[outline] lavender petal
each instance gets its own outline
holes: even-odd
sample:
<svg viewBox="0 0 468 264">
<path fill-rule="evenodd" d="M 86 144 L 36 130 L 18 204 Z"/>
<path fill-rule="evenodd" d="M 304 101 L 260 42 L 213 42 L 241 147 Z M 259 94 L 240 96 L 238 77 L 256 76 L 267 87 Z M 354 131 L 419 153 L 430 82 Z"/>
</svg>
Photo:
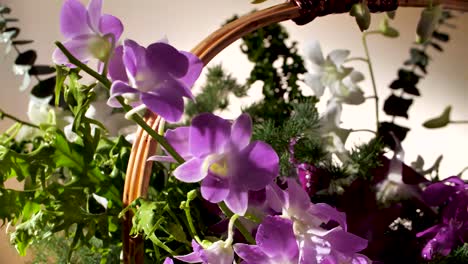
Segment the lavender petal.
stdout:
<svg viewBox="0 0 468 264">
<path fill-rule="evenodd" d="M 228 121 L 221 118 L 210 113 L 205 113 L 199 115 L 193 119 L 190 131 L 190 149 L 193 155 L 197 157 L 202 157 L 211 154 L 215 153 L 219 153 L 224 148 L 226 144 L 229 140 L 231 127 L 230 123 Z"/>
<path fill-rule="evenodd" d="M 242 114 L 242 115 L 238 117 L 232 126 L 231 137 L 232 142 L 234 142 L 238 148 L 238 149 L 242 149 L 247 146 L 250 142 L 250 141 L 252 134 L 252 121 L 249 115 L 247 114 Z"/>
<path fill-rule="evenodd" d="M 62 34 L 67 38 L 73 38 L 78 36 L 92 33 L 87 23 L 87 12 L 85 7 L 79 1 L 75 0 L 68 0 L 63 3 L 60 15 L 60 29 Z"/>
<path fill-rule="evenodd" d="M 112 34 L 114 38 L 113 40 L 115 44 L 116 43 L 120 37 L 123 31 L 123 25 L 121 21 L 117 17 L 107 14 L 103 14 L 105 15 L 102 15 L 99 21 L 99 30 L 103 35 Z"/>
<path fill-rule="evenodd" d="M 196 158 L 192 158 L 179 166 L 173 171 L 173 175 L 178 179 L 184 182 L 197 182 L 203 179 L 206 175 L 206 173 L 203 173 L 202 168 L 203 160 Z"/>
</svg>

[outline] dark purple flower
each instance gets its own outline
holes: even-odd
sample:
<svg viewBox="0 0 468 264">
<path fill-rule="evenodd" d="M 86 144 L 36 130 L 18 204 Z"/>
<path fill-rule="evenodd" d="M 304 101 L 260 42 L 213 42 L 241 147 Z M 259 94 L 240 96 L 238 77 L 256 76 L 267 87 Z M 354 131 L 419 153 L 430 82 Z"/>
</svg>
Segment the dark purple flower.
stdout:
<svg viewBox="0 0 468 264">
<path fill-rule="evenodd" d="M 189 263 L 198 263 L 209 264 L 213 263 L 220 264 L 232 264 L 234 260 L 234 252 L 232 246 L 230 242 L 218 241 L 215 242 L 205 248 L 201 246 L 194 240 L 192 240 L 192 244 L 193 252 L 189 254 L 181 256 L 173 256 L 177 259 Z"/>
<path fill-rule="evenodd" d="M 91 0 L 88 5 L 87 9 L 77 0 L 66 0 L 61 10 L 60 19 L 60 28 L 62 33 L 67 39 L 64 45 L 71 54 L 84 63 L 88 62 L 92 58 L 96 58 L 102 61 L 106 61 L 109 57 L 115 44 L 120 37 L 123 31 L 123 25 L 119 19 L 111 15 L 105 14 L 101 14 L 102 4 L 102 0 Z M 53 61 L 57 64 L 70 64 L 65 55 L 57 48 L 53 54 Z"/>
<path fill-rule="evenodd" d="M 250 142 L 252 131 L 252 119 L 246 114 L 242 114 L 232 125 L 229 121 L 209 113 L 205 113 L 193 118 L 191 127 L 180 127 L 166 132 L 166 138 L 180 155 L 188 160 L 172 172 L 176 178 L 184 182 L 196 182 L 201 181 L 201 194 L 207 200 L 214 203 L 224 201 L 231 210 L 240 215 L 244 215 L 248 207 L 249 191 L 261 190 L 271 183 L 278 173 L 279 167 L 279 157 L 269 145 L 260 141 Z M 152 157 L 156 160 L 169 160 L 166 158 Z"/>
<path fill-rule="evenodd" d="M 468 241 L 468 184 L 458 177 L 454 176 L 430 185 L 425 190 L 423 194 L 424 200 L 431 206 L 441 206 L 442 222 L 424 231 L 417 234 L 418 237 L 432 237 L 423 249 L 422 254 L 423 258 L 430 260 L 437 255 L 441 255 L 446 256 L 450 253 L 452 249 Z"/>
<path fill-rule="evenodd" d="M 123 46 L 118 47 L 115 52 L 109 63 L 109 74 L 113 82 L 111 89 L 111 93 L 108 104 L 113 107 L 121 107 L 115 97 L 122 96 L 126 99 L 128 103 L 136 107 L 144 105 L 152 111 L 170 122 L 177 122 L 182 116 L 184 109 L 184 104 L 183 97 L 194 99 L 190 89 L 200 74 L 204 64 L 194 55 L 187 52 L 180 51 L 168 44 L 163 42 L 157 42 L 145 48 L 139 45 L 135 41 L 129 40 L 125 40 Z"/>
<path fill-rule="evenodd" d="M 259 264 L 282 263 L 298 263 L 299 255 L 299 249 L 293 229 L 293 223 L 291 220 L 283 218 L 279 216 L 267 216 L 259 227 L 256 236 L 257 245 L 239 244 L 234 244 L 234 251 L 243 259 L 245 264 Z"/>
</svg>

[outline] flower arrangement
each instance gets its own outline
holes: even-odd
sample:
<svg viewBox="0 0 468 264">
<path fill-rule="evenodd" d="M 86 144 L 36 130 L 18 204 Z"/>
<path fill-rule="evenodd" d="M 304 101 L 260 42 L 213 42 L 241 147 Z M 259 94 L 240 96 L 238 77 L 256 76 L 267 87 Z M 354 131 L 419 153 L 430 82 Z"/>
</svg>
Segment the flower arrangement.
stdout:
<svg viewBox="0 0 468 264">
<path fill-rule="evenodd" d="M 131 39 L 121 40 L 124 27 L 119 18 L 102 13 L 102 0 L 90 0 L 86 8 L 79 0 L 65 0 L 61 9 L 60 28 L 66 40 L 58 43 L 52 56 L 55 66 L 35 65 L 35 51 L 21 52 L 18 46 L 31 44 L 17 39 L 20 29 L 6 26 L 13 20 L 6 17 L 10 10 L 1 5 L 1 40 L 18 52 L 14 71 L 25 76 L 22 89 L 27 89 L 33 75 L 39 82 L 32 90 L 27 122 L 0 110 L 0 116 L 17 122 L 0 136 L 0 195 L 4 205 L 0 210 L 0 219 L 15 227 L 10 231 L 11 241 L 22 256 L 31 245 L 39 262 L 90 263 L 238 263 L 468 263 L 468 184 L 458 175 L 441 180 L 438 174 L 439 161 L 424 171 L 422 159 L 410 166 L 403 162 L 404 152 L 401 143 L 410 129 L 395 123 L 395 117 L 406 117 L 413 101 L 420 93 L 416 84 L 427 72 L 429 47 L 440 51 L 450 37 L 441 30 L 453 16 L 437 4 L 424 9 L 417 27 L 417 42 L 410 52 L 410 57 L 389 87 L 394 91 L 382 106 L 393 122 L 380 122 L 379 115 L 380 104 L 366 37 L 372 33 L 392 38 L 398 37 L 398 31 L 390 25 L 394 15 L 395 3 L 355 3 L 346 11 L 338 4 L 337 12 L 349 11 L 363 32 L 364 58 L 350 58 L 348 50 L 336 50 L 324 57 L 319 42 L 311 41 L 305 49 L 306 61 L 298 54 L 296 43 L 286 44 L 289 36 L 281 25 L 269 23 L 249 34 L 233 35 L 243 38 L 242 50 L 255 65 L 249 78 L 243 86 L 220 66 L 209 67 L 202 93 L 194 95 L 191 90 L 206 64 L 217 52 L 197 47 L 191 52 L 178 50 L 163 38 L 145 48 Z M 341 127 L 342 105 L 359 105 L 367 100 L 375 100 L 376 126 L 373 139 L 351 150 L 344 147 L 349 134 L 360 131 Z M 233 121 L 213 113 L 228 107 L 228 96 L 245 97 L 252 83 L 262 81 L 263 100 L 248 107 Z M 332 11 L 312 9 L 309 1 L 293 1 L 262 12 L 287 12 L 299 25 Z M 354 59 L 368 64 L 374 95 L 368 98 L 359 85 L 365 75 L 348 65 Z M 449 106 L 441 115 L 423 123 L 428 128 L 437 128 L 464 121 L 452 121 Z M 370 30 L 370 11 L 389 11 L 376 30 Z M 22 190 L 7 189 L 4 182 L 12 177 L 25 184 Z M 314 91 L 314 96 L 303 96 L 299 85 L 302 81 Z M 208 39 L 221 47 L 234 40 L 228 33 L 225 42 L 213 37 Z M 329 94 L 325 111 L 319 114 L 316 104 Z M 84 75 L 90 75 L 96 81 L 85 85 Z M 137 180 L 130 177 L 135 173 L 142 177 Z M 254 19 L 255 13 L 244 20 Z"/>
</svg>

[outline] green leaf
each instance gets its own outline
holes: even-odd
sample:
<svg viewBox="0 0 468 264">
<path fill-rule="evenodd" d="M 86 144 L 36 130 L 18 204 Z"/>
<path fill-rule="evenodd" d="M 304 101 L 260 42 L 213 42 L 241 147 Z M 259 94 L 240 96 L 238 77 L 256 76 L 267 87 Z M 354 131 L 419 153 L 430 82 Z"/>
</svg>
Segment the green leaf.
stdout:
<svg viewBox="0 0 468 264">
<path fill-rule="evenodd" d="M 57 72 L 56 76 L 55 89 L 55 105 L 58 106 L 60 102 L 60 98 L 63 88 L 64 83 L 67 77 L 67 73 L 68 73 L 67 69 L 64 67 L 56 65 L 56 72 Z"/>
<path fill-rule="evenodd" d="M 423 126 L 430 129 L 441 128 L 447 126 L 450 122 L 451 106 L 447 106 L 442 113 L 438 116 L 434 118 L 430 119 L 423 123 Z"/>
<path fill-rule="evenodd" d="M 379 27 L 379 31 L 385 36 L 391 38 L 395 38 L 399 36 L 399 32 L 394 28 L 390 26 L 387 18 L 385 16 L 384 19 L 380 22 Z"/>
<path fill-rule="evenodd" d="M 350 15 L 354 17 L 361 31 L 364 31 L 368 29 L 370 25 L 371 19 L 371 17 L 369 9 L 367 5 L 368 4 L 361 3 L 357 3 L 352 6 L 352 7 L 350 11 Z"/>
<path fill-rule="evenodd" d="M 442 9 L 440 5 L 437 5 L 432 7 L 428 7 L 422 10 L 420 18 L 418 23 L 416 32 L 417 34 L 417 43 L 424 43 L 430 39 L 435 29 L 439 22 L 442 17 Z"/>
<path fill-rule="evenodd" d="M 250 3 L 254 4 L 258 4 L 268 1 L 266 0 L 254 0 Z"/>
</svg>

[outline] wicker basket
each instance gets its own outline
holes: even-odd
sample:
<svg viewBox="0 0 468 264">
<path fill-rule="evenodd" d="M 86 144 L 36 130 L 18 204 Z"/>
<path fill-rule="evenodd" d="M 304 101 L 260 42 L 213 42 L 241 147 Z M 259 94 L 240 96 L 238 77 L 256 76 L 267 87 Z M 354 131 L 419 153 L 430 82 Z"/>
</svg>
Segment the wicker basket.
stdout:
<svg viewBox="0 0 468 264">
<path fill-rule="evenodd" d="M 199 57 L 206 65 L 220 52 L 236 40 L 253 31 L 268 25 L 288 20 L 294 20 L 299 26 L 308 23 L 318 16 L 322 16 L 334 13 L 343 13 L 348 12 L 353 4 L 362 0 L 290 0 L 289 2 L 282 4 L 244 16 L 224 26 L 210 35 L 192 50 L 192 53 Z M 125 207 L 139 197 L 145 197 L 147 193 L 152 166 L 152 162 L 147 160 L 155 151 L 157 144 L 143 129 L 139 128 L 132 149 L 128 165 L 123 196 L 123 203 Z M 144 250 L 142 237 L 133 237 L 129 235 L 132 223 L 130 210 L 124 218 L 123 237 L 124 248 L 123 253 L 124 263 L 143 263 Z M 427 5 L 431 0 L 368 0 L 367 3 L 371 13 L 395 10 L 398 6 L 411 7 L 422 7 Z M 468 11 L 468 0 L 433 0 L 433 4 L 442 4 L 445 8 L 462 11 Z M 156 114 L 148 111 L 145 117 L 145 121 L 152 129 L 157 130 L 159 125 L 159 120 Z"/>
</svg>

